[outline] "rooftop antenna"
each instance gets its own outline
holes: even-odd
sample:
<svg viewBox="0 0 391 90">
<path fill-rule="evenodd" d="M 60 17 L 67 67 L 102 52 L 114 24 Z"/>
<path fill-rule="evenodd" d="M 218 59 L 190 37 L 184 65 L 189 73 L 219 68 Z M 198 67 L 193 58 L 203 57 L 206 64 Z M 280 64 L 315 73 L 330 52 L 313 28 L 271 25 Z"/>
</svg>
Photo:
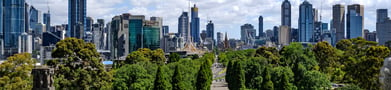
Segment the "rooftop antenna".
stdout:
<svg viewBox="0 0 391 90">
<path fill-rule="evenodd" d="M 47 2 L 48 14 L 50 14 L 50 10 L 49 1 L 47 0 Z"/>
</svg>

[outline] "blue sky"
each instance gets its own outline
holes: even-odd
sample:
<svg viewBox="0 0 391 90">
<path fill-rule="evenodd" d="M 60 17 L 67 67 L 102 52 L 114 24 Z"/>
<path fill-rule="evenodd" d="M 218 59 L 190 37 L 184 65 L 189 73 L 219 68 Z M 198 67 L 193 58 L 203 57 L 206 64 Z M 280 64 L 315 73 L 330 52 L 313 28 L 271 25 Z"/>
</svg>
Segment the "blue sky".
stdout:
<svg viewBox="0 0 391 90">
<path fill-rule="evenodd" d="M 257 19 L 261 14 L 264 18 L 264 32 L 268 29 L 272 29 L 273 26 L 280 26 L 280 7 L 283 0 L 192 0 L 192 4 L 197 4 L 199 11 L 201 30 L 204 30 L 208 19 L 212 20 L 215 25 L 215 32 L 227 32 L 230 39 L 231 38 L 240 38 L 240 26 L 247 23 L 253 24 L 256 29 L 258 29 L 258 23 Z M 177 28 L 178 18 L 183 11 L 188 11 L 188 0 L 87 0 L 87 15 L 97 19 L 101 18 L 106 20 L 106 22 L 110 21 L 113 16 L 122 14 L 123 13 L 130 13 L 134 15 L 145 15 L 148 17 L 154 16 L 163 17 L 164 23 L 162 24 L 170 26 L 170 32 L 177 32 Z M 332 5 L 337 4 L 342 4 L 346 5 L 355 4 L 363 4 L 365 9 L 364 21 L 364 28 L 374 32 L 376 24 L 375 22 L 376 18 L 376 9 L 381 8 L 391 8 L 391 0 L 307 0 L 312 3 L 314 8 L 321 9 L 322 19 L 323 22 L 330 22 L 332 13 Z M 53 25 L 67 23 L 67 4 L 68 0 L 25 0 L 43 12 L 47 12 L 49 4 L 52 17 L 51 21 Z M 297 28 L 299 5 L 305 0 L 289 0 L 292 5 L 292 27 Z"/>
</svg>

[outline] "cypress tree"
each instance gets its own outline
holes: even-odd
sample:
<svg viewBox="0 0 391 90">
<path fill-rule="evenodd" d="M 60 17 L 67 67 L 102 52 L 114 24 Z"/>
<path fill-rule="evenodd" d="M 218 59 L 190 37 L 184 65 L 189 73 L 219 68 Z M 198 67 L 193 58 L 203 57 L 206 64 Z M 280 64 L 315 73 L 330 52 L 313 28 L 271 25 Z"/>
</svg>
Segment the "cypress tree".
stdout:
<svg viewBox="0 0 391 90">
<path fill-rule="evenodd" d="M 173 90 L 184 90 L 185 88 L 183 82 L 182 76 L 179 70 L 179 64 L 178 64 L 175 69 L 174 74 L 172 78 L 172 86 Z"/>
<path fill-rule="evenodd" d="M 227 67 L 226 76 L 225 78 L 227 83 L 228 83 L 228 87 L 229 89 L 233 89 L 234 83 L 232 80 L 231 75 L 232 77 L 232 72 L 234 71 L 233 68 L 233 62 L 234 61 L 230 60 Z"/>
<path fill-rule="evenodd" d="M 234 69 L 235 72 L 232 78 L 235 83 L 234 82 L 234 86 L 233 90 L 241 90 L 246 88 L 245 85 L 245 75 L 244 75 L 245 73 L 242 66 L 241 61 L 237 61 L 234 65 L 235 68 Z"/>
<path fill-rule="evenodd" d="M 154 83 L 154 90 L 168 90 L 169 88 L 168 81 L 164 78 L 164 74 L 161 69 L 161 66 L 159 66 L 157 71 L 156 76 Z"/>
<path fill-rule="evenodd" d="M 208 61 L 204 61 L 204 62 L 201 66 L 197 76 L 196 89 L 199 90 L 210 90 L 210 88 L 212 81 L 212 77 L 213 75 L 211 70 L 211 66 L 209 66 Z"/>
<path fill-rule="evenodd" d="M 262 88 L 264 88 L 261 90 L 274 90 L 273 82 L 271 81 L 270 70 L 269 68 L 271 67 L 266 67 L 264 71 L 264 75 L 262 76 L 264 76 L 264 80 Z"/>
</svg>

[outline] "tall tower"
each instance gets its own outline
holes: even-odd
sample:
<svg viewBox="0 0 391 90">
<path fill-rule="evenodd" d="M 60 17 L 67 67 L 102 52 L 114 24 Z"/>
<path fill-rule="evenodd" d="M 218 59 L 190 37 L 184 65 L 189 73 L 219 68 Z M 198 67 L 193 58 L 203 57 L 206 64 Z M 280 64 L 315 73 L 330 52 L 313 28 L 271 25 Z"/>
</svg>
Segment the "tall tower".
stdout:
<svg viewBox="0 0 391 90">
<path fill-rule="evenodd" d="M 191 25 L 191 29 L 190 32 L 191 30 L 191 35 L 192 41 L 196 43 L 200 43 L 200 18 L 198 16 L 198 6 L 197 8 L 195 4 L 194 3 L 194 7 L 191 8 L 191 23 L 190 27 Z"/>
<path fill-rule="evenodd" d="M 179 36 L 183 37 L 185 42 L 188 42 L 186 41 L 190 40 L 189 35 L 189 21 L 188 12 L 182 12 L 182 14 L 178 19 L 178 32 Z"/>
<path fill-rule="evenodd" d="M 364 23 L 364 6 L 362 5 L 357 4 L 353 4 L 348 6 L 347 20 L 346 24 L 347 22 L 347 37 L 348 39 L 360 37 L 364 37 L 363 36 L 364 29 L 363 31 Z"/>
<path fill-rule="evenodd" d="M 18 38 L 26 29 L 26 5 L 25 0 L 1 0 L 1 7 L 2 5 L 4 11 L 1 17 L 3 18 L 3 28 L 4 37 L 3 35 L 4 42 L 4 46 L 5 56 L 10 56 L 16 53 L 18 53 L 18 48 L 19 42 Z"/>
<path fill-rule="evenodd" d="M 291 27 L 291 5 L 289 1 L 288 0 L 284 0 L 281 6 L 281 20 L 282 24 L 281 25 L 287 26 Z"/>
<path fill-rule="evenodd" d="M 344 5 L 338 4 L 337 4 L 333 6 L 333 10 L 332 13 L 333 11 L 332 18 L 333 16 L 332 22 L 332 26 L 331 30 L 334 31 L 334 29 L 336 34 L 335 38 L 336 38 L 335 42 L 337 42 L 343 39 L 345 39 L 345 9 Z"/>
<path fill-rule="evenodd" d="M 87 4 L 86 0 L 69 0 L 68 3 L 68 29 L 67 33 L 69 36 L 67 37 L 75 37 L 81 39 L 82 39 L 84 35 L 84 31 L 86 31 L 86 15 L 87 10 L 86 6 Z"/>
<path fill-rule="evenodd" d="M 214 40 L 214 23 L 210 20 L 207 25 L 206 28 L 207 28 L 206 32 L 207 30 L 207 36 L 205 37 L 209 38 L 213 38 L 211 39 Z"/>
<path fill-rule="evenodd" d="M 259 34 L 258 33 L 259 37 L 258 35 L 259 38 L 264 37 L 263 32 L 263 16 L 259 16 L 258 21 L 259 29 L 257 30 L 259 30 L 258 32 Z"/>
<path fill-rule="evenodd" d="M 312 42 L 313 34 L 313 29 L 314 31 L 313 27 L 314 25 L 313 22 L 314 24 L 313 16 L 313 12 L 312 3 L 311 5 L 308 1 L 304 1 L 300 6 L 299 15 L 299 22 L 298 20 L 299 26 L 298 24 L 299 28 L 299 42 Z"/>
</svg>

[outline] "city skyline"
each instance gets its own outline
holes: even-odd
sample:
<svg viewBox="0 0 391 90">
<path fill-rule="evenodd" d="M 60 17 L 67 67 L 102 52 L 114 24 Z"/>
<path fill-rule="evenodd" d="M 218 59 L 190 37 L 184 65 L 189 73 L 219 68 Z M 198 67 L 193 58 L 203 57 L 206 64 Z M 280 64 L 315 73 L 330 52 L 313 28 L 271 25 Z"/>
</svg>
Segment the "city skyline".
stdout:
<svg viewBox="0 0 391 90">
<path fill-rule="evenodd" d="M 261 14 L 264 19 L 264 31 L 271 29 L 275 26 L 279 26 L 281 23 L 280 7 L 283 1 L 284 0 L 239 0 L 235 1 L 223 0 L 210 1 L 205 0 L 195 1 L 190 5 L 196 4 L 199 9 L 200 25 L 200 30 L 206 30 L 207 19 L 213 20 L 215 24 L 215 32 L 228 32 L 229 38 L 234 38 L 239 39 L 241 36 L 235 33 L 240 33 L 240 26 L 247 23 L 254 25 L 258 29 L 258 18 Z M 106 23 L 111 20 L 112 17 L 124 13 L 129 13 L 133 15 L 145 15 L 148 17 L 154 16 L 163 17 L 163 25 L 167 25 L 171 28 L 170 32 L 177 32 L 177 24 L 178 26 L 177 18 L 181 15 L 182 11 L 188 11 L 188 0 L 167 0 L 163 1 L 149 0 L 137 1 L 139 0 L 118 0 L 114 1 L 100 0 L 87 0 L 87 16 L 91 17 L 95 20 L 100 18 L 105 19 Z M 345 1 L 335 0 L 307 0 L 312 4 L 314 8 L 317 8 L 322 16 L 322 21 L 326 23 L 330 23 L 332 16 L 332 6 L 336 4 L 341 4 L 345 6 L 353 4 L 360 4 L 364 5 L 365 15 L 364 14 L 365 24 L 364 29 L 368 29 L 371 31 L 375 31 L 376 25 L 376 9 L 384 8 L 388 9 L 386 5 L 387 3 L 391 3 L 391 1 L 375 0 L 371 1 L 361 0 L 351 0 Z M 31 5 L 32 5 L 42 12 L 46 12 L 49 4 L 52 17 L 51 19 L 52 25 L 67 24 L 68 12 L 67 7 L 68 0 L 47 0 L 25 0 Z M 299 9 L 299 5 L 305 0 L 289 0 L 292 8 L 292 28 L 298 28 L 297 24 Z M 323 5 L 319 4 L 323 1 Z"/>
</svg>

